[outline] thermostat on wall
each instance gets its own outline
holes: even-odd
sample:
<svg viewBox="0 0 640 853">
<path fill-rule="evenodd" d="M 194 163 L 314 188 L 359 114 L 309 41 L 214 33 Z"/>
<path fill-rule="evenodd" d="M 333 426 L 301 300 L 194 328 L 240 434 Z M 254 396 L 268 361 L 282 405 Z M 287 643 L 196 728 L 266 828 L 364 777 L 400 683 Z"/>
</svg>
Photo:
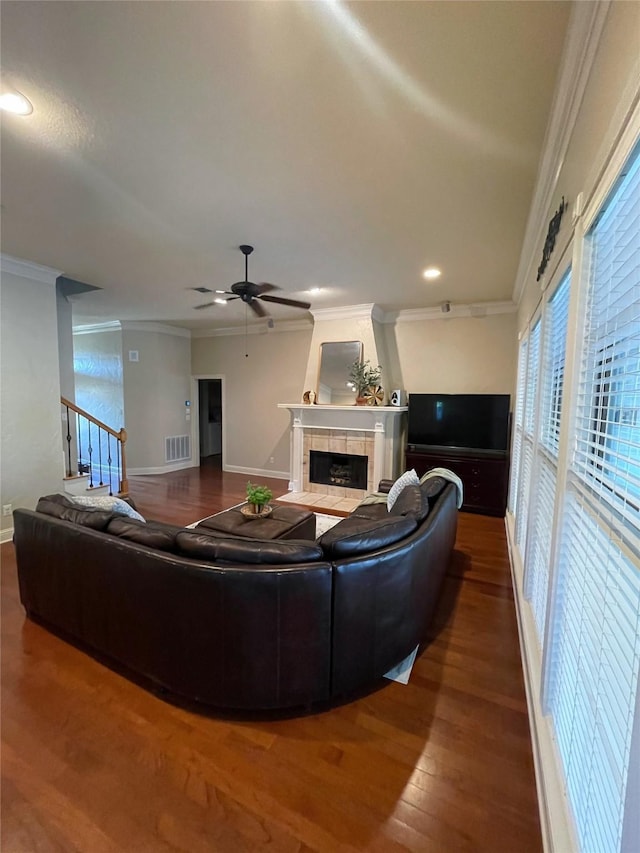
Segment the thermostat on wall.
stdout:
<svg viewBox="0 0 640 853">
<path fill-rule="evenodd" d="M 132 362 L 138 362 L 139 360 L 139 351 L 135 350 L 130 350 L 128 353 L 129 361 Z"/>
</svg>

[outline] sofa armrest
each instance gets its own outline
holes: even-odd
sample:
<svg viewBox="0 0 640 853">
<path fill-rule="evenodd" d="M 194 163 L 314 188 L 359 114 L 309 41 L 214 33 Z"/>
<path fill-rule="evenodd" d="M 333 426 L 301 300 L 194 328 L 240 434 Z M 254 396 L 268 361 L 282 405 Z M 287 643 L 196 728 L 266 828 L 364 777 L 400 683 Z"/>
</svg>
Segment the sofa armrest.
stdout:
<svg viewBox="0 0 640 853">
<path fill-rule="evenodd" d="M 381 479 L 378 486 L 378 492 L 388 494 L 392 486 L 395 481 L 391 479 Z"/>
</svg>

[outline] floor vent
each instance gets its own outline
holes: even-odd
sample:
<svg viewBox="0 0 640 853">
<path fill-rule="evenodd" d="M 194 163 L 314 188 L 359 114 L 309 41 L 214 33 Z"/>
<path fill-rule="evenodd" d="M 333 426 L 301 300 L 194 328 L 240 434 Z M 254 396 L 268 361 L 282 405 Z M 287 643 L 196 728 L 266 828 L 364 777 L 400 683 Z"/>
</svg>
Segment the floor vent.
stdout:
<svg viewBox="0 0 640 853">
<path fill-rule="evenodd" d="M 188 435 L 165 437 L 165 462 L 172 462 L 186 460 L 190 459 L 191 455 L 190 444 L 190 436 Z"/>
</svg>

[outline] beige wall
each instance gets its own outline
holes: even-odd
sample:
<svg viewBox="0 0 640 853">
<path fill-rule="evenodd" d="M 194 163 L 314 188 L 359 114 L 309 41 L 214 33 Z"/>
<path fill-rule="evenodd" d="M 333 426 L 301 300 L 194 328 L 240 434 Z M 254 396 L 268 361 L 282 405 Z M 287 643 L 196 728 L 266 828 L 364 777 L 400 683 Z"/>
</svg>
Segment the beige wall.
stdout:
<svg viewBox="0 0 640 853">
<path fill-rule="evenodd" d="M 391 361 L 390 372 L 397 377 L 397 387 L 416 393 L 507 393 L 513 395 L 515 386 L 517 350 L 515 313 L 445 319 L 430 319 L 392 324 L 385 326 L 388 353 Z"/>
<path fill-rule="evenodd" d="M 544 278 L 549 281 L 572 235 L 572 209 L 578 194 L 583 192 L 585 204 L 589 201 L 600 173 L 614 144 L 625 114 L 638 90 L 640 75 L 640 2 L 617 1 L 611 4 L 575 126 L 556 184 L 556 190 L 544 222 L 549 222 L 559 206 L 563 195 L 569 206 L 563 217 L 561 230 Z M 541 296 L 540 283 L 535 281 L 546 235 L 546 230 L 534 254 L 518 311 L 518 329 L 522 329 L 532 316 Z"/>
<path fill-rule="evenodd" d="M 55 272 L 49 276 L 38 272 L 36 265 L 25 264 L 25 273 L 20 275 L 7 271 L 3 264 L 0 291 L 0 358 L 2 366 L 2 378 L 0 394 L 1 432 L 0 486 L 1 504 L 34 509 L 40 495 L 61 491 L 64 470 L 61 419 Z M 0 530 L 9 530 L 13 524 L 12 518 L 0 516 Z M 34 272 L 35 279 L 29 276 L 29 266 Z"/>
<path fill-rule="evenodd" d="M 185 416 L 185 401 L 190 399 L 190 341 L 188 337 L 156 331 L 143 331 L 139 328 L 127 329 L 127 324 L 123 323 L 122 341 L 125 425 L 127 432 L 127 464 L 129 473 L 158 473 L 167 468 L 165 457 L 165 437 L 191 435 L 191 425 Z M 131 349 L 138 352 L 139 362 L 130 362 L 127 355 Z"/>
<path fill-rule="evenodd" d="M 274 476 L 289 476 L 290 460 L 289 411 L 276 408 L 278 403 L 299 402 L 303 391 L 311 337 L 310 330 L 248 335 L 246 348 L 244 336 L 222 336 L 192 339 L 192 374 L 198 376 L 215 375 L 224 377 L 226 394 L 223 403 L 223 464 L 229 469 L 272 471 Z"/>
</svg>

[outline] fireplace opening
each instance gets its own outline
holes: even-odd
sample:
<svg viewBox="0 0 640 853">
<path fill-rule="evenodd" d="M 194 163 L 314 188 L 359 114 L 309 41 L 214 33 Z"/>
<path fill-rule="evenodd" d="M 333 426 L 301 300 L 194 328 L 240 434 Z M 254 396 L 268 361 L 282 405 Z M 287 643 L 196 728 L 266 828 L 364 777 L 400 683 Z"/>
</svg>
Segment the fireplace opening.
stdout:
<svg viewBox="0 0 640 853">
<path fill-rule="evenodd" d="M 310 450 L 310 463 L 309 480 L 313 483 L 367 490 L 368 457 L 364 455 L 345 454 Z"/>
</svg>

